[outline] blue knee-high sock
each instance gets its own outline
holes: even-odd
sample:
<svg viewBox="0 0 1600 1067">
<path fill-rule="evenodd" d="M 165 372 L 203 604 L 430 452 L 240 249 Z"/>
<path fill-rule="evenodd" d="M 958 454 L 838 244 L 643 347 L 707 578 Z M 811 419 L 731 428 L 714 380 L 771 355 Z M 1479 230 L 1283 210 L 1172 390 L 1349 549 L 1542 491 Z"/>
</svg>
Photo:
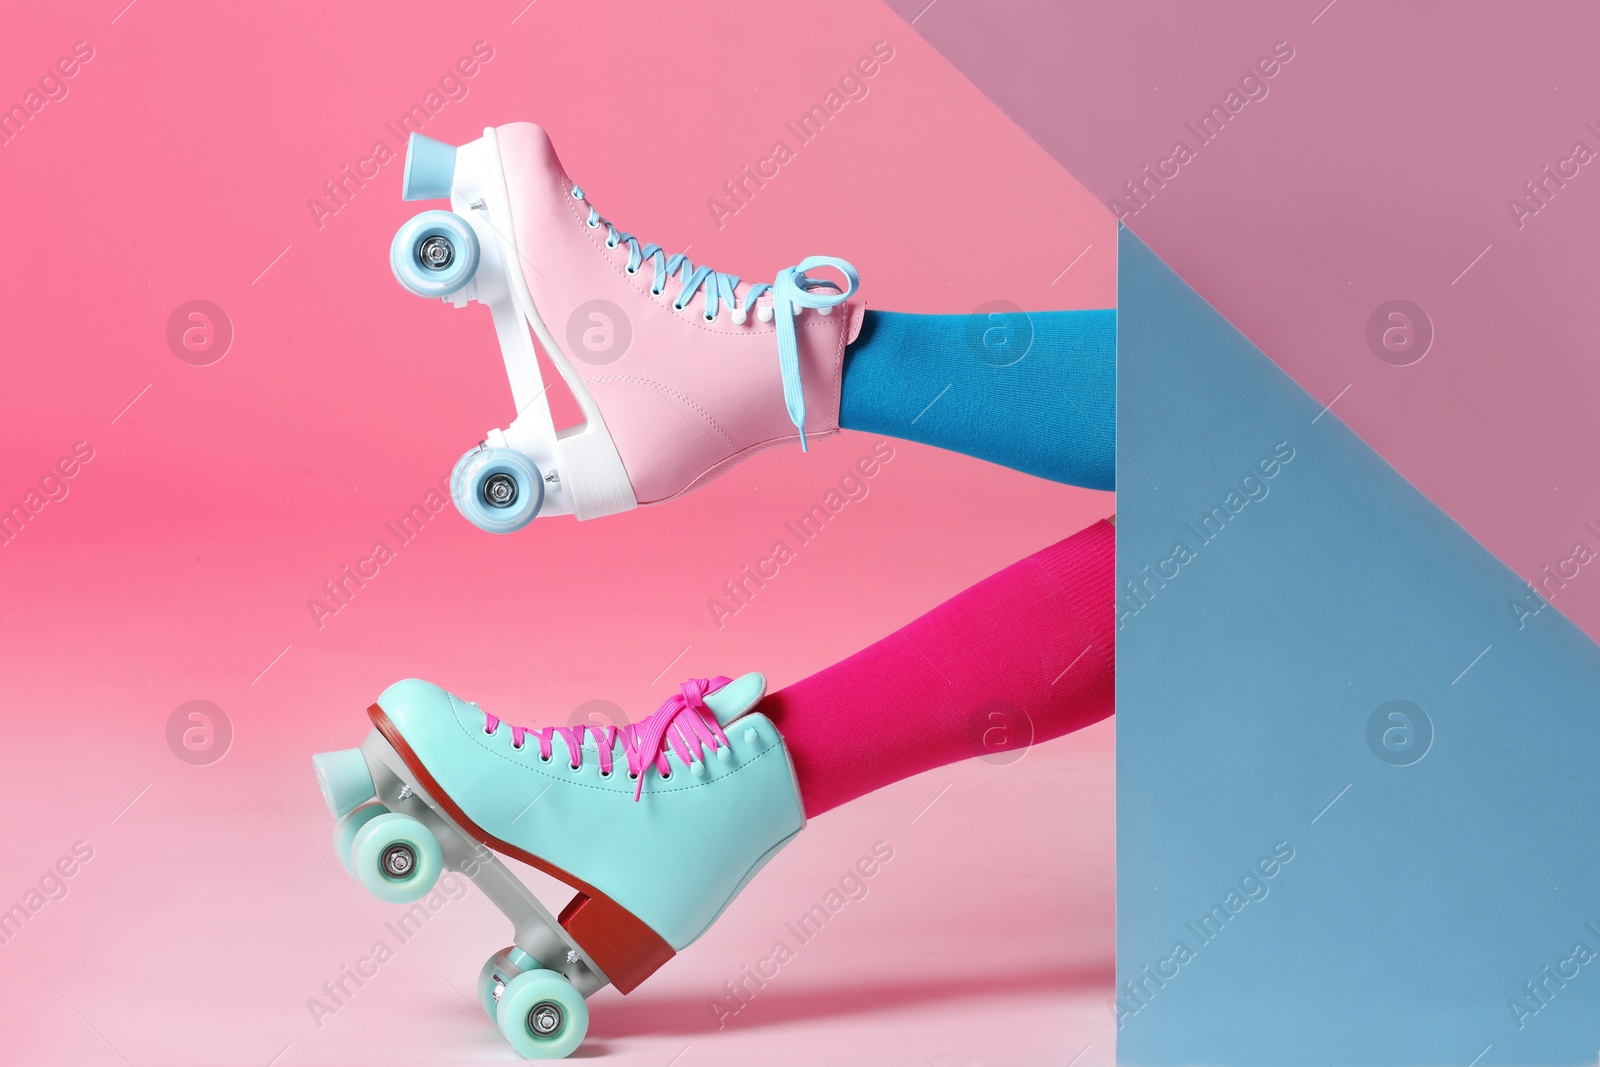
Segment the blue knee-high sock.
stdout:
<svg viewBox="0 0 1600 1067">
<path fill-rule="evenodd" d="M 840 421 L 845 428 L 892 436 L 959 452 L 1059 482 L 1099 489 L 1113 489 L 1115 464 L 1115 309 L 960 315 L 927 315 L 866 311 L 860 335 L 846 350 Z"/>
</svg>

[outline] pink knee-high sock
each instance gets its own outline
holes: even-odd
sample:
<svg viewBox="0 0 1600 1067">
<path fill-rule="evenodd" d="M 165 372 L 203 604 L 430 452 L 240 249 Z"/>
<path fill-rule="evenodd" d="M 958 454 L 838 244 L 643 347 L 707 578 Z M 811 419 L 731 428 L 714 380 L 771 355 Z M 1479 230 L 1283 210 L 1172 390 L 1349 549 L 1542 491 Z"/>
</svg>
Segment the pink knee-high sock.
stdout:
<svg viewBox="0 0 1600 1067">
<path fill-rule="evenodd" d="M 808 818 L 900 779 L 957 760 L 1027 744 L 1030 721 L 1033 742 L 1049 740 L 1105 718 L 1114 711 L 1114 527 L 1102 521 L 1007 568 L 950 599 L 897 632 L 832 667 L 766 697 L 759 707 L 782 732 L 794 763 Z"/>
</svg>

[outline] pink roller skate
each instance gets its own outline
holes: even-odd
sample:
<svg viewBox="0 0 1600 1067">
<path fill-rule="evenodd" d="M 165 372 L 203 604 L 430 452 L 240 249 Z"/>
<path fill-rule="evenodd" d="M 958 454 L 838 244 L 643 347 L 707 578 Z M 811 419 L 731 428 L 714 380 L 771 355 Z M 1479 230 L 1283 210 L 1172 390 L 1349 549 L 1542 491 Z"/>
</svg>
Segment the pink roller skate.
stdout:
<svg viewBox="0 0 1600 1067">
<path fill-rule="evenodd" d="M 837 432 L 844 349 L 860 328 L 863 304 L 846 302 L 859 287 L 854 267 L 842 260 L 815 256 L 778 272 L 774 282 L 751 284 L 641 241 L 602 218 L 565 174 L 544 130 L 531 123 L 486 129 L 482 138 L 458 148 L 412 134 L 402 192 L 407 200 L 450 197 L 452 211 L 425 211 L 402 226 L 391 245 L 391 266 L 403 286 L 421 295 L 438 296 L 460 307 L 477 300 L 492 312 L 516 406 L 515 419 L 462 457 L 452 478 L 457 509 L 483 530 L 510 533 L 542 514 L 591 518 L 670 500 L 704 484 L 758 449 Z M 535 338 L 570 390 L 582 412 L 582 424 L 556 430 L 535 352 Z M 843 286 L 807 275 L 822 266 L 839 271 Z"/>
</svg>

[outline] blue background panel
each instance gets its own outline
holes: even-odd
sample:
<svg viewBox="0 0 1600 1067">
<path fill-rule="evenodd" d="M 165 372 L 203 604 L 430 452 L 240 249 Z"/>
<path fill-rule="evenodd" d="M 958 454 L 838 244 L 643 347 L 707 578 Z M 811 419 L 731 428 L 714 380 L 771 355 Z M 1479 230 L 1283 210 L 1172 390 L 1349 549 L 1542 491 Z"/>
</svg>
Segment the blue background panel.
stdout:
<svg viewBox="0 0 1600 1067">
<path fill-rule="evenodd" d="M 1600 650 L 1290 379 L 1124 228 L 1119 247 L 1118 466 L 1118 1060 L 1129 1064 L 1594 1064 L 1600 1047 Z"/>
</svg>

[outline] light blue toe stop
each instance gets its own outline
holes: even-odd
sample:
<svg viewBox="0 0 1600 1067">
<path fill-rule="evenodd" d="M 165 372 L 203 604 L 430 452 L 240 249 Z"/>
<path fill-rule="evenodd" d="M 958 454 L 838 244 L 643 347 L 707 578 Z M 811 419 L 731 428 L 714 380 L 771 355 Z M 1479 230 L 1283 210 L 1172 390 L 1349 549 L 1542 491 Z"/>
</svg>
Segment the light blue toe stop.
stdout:
<svg viewBox="0 0 1600 1067">
<path fill-rule="evenodd" d="M 455 147 L 417 133 L 411 132 L 409 140 L 401 196 L 408 201 L 448 198 L 451 193 L 457 151 Z"/>
<path fill-rule="evenodd" d="M 359 748 L 313 755 L 313 761 L 318 781 L 326 804 L 335 818 L 341 818 L 375 796 L 375 788 L 364 758 Z"/>
</svg>

